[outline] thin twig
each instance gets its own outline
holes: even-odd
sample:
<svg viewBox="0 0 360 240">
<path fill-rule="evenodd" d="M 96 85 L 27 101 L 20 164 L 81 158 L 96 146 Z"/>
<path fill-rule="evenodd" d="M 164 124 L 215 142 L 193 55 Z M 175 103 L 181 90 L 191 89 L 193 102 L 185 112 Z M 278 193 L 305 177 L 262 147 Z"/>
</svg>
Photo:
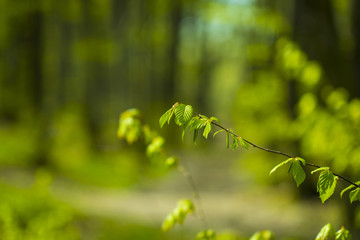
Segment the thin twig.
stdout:
<svg viewBox="0 0 360 240">
<path fill-rule="evenodd" d="M 284 156 L 288 158 L 296 158 L 286 153 L 284 153 L 280 151 L 269 149 L 259 146 L 243 138 L 242 139 L 250 145 L 254 147 L 267 152 Z M 222 126 L 218 123 L 214 121 L 211 121 L 212 124 L 227 132 L 227 133 L 232 135 L 236 137 L 237 138 L 241 138 L 237 134 Z M 358 188 L 360 188 L 360 185 L 344 177 L 339 174 L 333 172 L 333 174 L 339 178 L 340 179 L 348 183 L 357 187 Z M 306 162 L 305 166 L 310 166 L 316 168 L 320 168 L 322 167 L 315 164 L 307 162 Z M 203 118 L 200 114 L 196 114 L 199 118 Z"/>
<path fill-rule="evenodd" d="M 194 197 L 197 202 L 197 210 L 195 209 L 196 214 L 197 212 L 197 216 L 200 220 L 201 221 L 204 228 L 204 229 L 208 229 L 207 224 L 207 222 L 205 218 L 204 213 L 202 206 L 202 201 L 201 203 L 200 195 L 194 180 L 193 179 L 192 175 L 186 166 L 185 167 L 184 160 L 182 165 L 180 164 L 178 165 L 178 169 L 183 175 L 186 178 L 190 185 L 191 186 Z"/>
</svg>

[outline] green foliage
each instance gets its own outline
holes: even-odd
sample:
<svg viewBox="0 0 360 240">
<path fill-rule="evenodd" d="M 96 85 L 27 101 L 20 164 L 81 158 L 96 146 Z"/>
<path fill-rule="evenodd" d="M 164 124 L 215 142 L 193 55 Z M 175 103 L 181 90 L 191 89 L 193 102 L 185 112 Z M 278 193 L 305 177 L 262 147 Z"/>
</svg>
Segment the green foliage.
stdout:
<svg viewBox="0 0 360 240">
<path fill-rule="evenodd" d="M 177 223 L 182 224 L 184 221 L 187 215 L 194 212 L 194 206 L 191 200 L 187 199 L 184 199 L 179 201 L 177 207 L 167 216 L 162 225 L 162 230 L 164 231 L 168 231 L 173 228 L 173 226 Z"/>
<path fill-rule="evenodd" d="M 343 194 L 347 191 L 352 189 L 356 186 L 355 185 L 351 185 L 341 191 L 340 195 L 342 199 Z M 359 184 L 360 184 L 360 181 L 358 181 L 354 183 Z M 351 197 L 350 200 L 351 202 Z"/>
<path fill-rule="evenodd" d="M 179 159 L 177 157 L 173 156 L 169 157 L 165 160 L 165 165 L 169 167 L 170 168 L 175 168 L 177 167 L 179 163 Z"/>
<path fill-rule="evenodd" d="M 214 230 L 211 229 L 202 231 L 201 232 L 197 234 L 196 239 L 197 240 L 215 240 L 216 238 L 216 234 Z"/>
<path fill-rule="evenodd" d="M 297 185 L 297 187 L 299 187 L 301 183 L 305 180 L 306 176 L 306 175 L 301 165 L 302 161 L 299 161 L 296 157 L 295 159 L 292 163 L 289 170 L 291 170 L 295 181 Z"/>
<path fill-rule="evenodd" d="M 332 196 L 335 190 L 338 179 L 338 178 L 334 176 L 332 172 L 327 168 L 323 168 L 325 169 L 321 171 L 318 181 L 317 186 L 317 190 L 320 196 L 320 198 L 323 204 L 328 198 L 329 198 Z"/>
<path fill-rule="evenodd" d="M 339 229 L 336 233 L 335 231 L 332 225 L 333 224 L 328 223 L 321 229 L 317 236 L 315 240 L 352 240 L 352 237 L 349 231 L 342 226 L 341 229 Z"/>
<path fill-rule="evenodd" d="M 332 225 L 333 224 L 328 223 L 322 228 L 316 237 L 316 239 L 314 240 L 330 240 L 335 238 L 335 231 Z"/>
<path fill-rule="evenodd" d="M 276 166 L 270 171 L 270 175 L 276 171 L 282 166 L 283 166 L 288 163 L 292 163 L 291 164 L 288 171 L 289 173 L 292 172 L 292 174 L 297 185 L 297 187 L 299 187 L 301 183 L 305 180 L 306 176 L 306 175 L 301 165 L 301 162 L 304 166 L 306 164 L 305 160 L 301 158 L 297 157 L 295 158 L 290 158 L 282 162 Z"/>
<path fill-rule="evenodd" d="M 350 203 L 351 201 L 351 203 L 355 201 L 360 200 L 360 189 L 358 188 L 354 190 L 349 193 Z"/>
<path fill-rule="evenodd" d="M 120 114 L 119 123 L 117 134 L 120 139 L 124 138 L 129 144 L 131 144 L 139 140 L 139 139 L 142 135 L 142 125 L 140 119 L 139 120 L 140 115 L 139 111 L 136 109 L 130 109 Z"/>
<path fill-rule="evenodd" d="M 257 232 L 252 236 L 251 236 L 250 240 L 275 240 L 275 236 L 274 235 L 271 231 L 267 230 L 263 230 L 265 231 Z"/>
<path fill-rule="evenodd" d="M 286 164 L 291 162 L 295 159 L 294 158 L 290 158 L 282 162 L 276 166 L 270 171 L 270 175 L 274 173 L 276 171 L 281 167 Z"/>
<path fill-rule="evenodd" d="M 342 226 L 341 229 L 336 232 L 336 236 L 335 240 L 352 240 L 352 237 L 349 231 Z"/>
<path fill-rule="evenodd" d="M 277 165 L 270 171 L 270 175 L 286 164 L 291 163 L 287 172 L 292 174 L 298 188 L 303 183 L 306 178 L 306 174 L 302 166 L 310 165 L 317 168 L 310 173 L 312 174 L 320 172 L 317 188 L 320 198 L 323 203 L 332 196 L 335 190 L 337 182 L 340 176 L 336 176 L 331 172 L 329 167 L 319 167 L 316 165 L 308 163 L 302 158 L 298 157 L 291 157 Z M 220 122 L 218 119 L 213 117 L 209 118 L 199 114 L 193 117 L 191 117 L 193 110 L 191 106 L 177 103 L 175 103 L 171 109 L 164 113 L 160 120 L 160 126 L 169 121 L 170 112 L 174 108 L 176 118 L 175 119 L 176 124 L 184 126 L 182 137 L 184 136 L 185 132 L 188 127 L 194 131 L 193 141 L 196 143 L 196 139 L 198 135 L 198 130 L 204 128 L 203 135 L 206 140 L 212 129 L 212 121 Z M 193 206 L 190 200 L 185 200 L 192 207 L 183 207 L 187 204 L 180 202 L 177 208 L 167 216 L 162 226 L 163 231 L 169 231 L 176 223 L 182 223 L 188 213 L 193 211 Z M 240 145 L 248 150 L 250 144 L 256 148 L 269 152 L 289 156 L 281 152 L 260 147 L 238 136 L 231 130 L 223 127 L 216 123 L 215 126 L 222 128 L 213 134 L 214 138 L 219 132 L 226 132 L 226 145 L 228 149 L 229 147 L 230 134 L 232 137 L 232 149 L 234 150 Z M 344 227 L 335 233 L 335 231 L 331 224 L 326 224 L 317 235 L 316 240 L 334 239 L 336 233 L 336 239 L 352 239 L 350 234 Z M 267 240 L 274 239 L 274 235 L 268 231 L 254 233 L 250 240 Z M 215 239 L 215 233 L 211 230 L 207 230 L 199 233 L 196 239 Z M 349 193 L 350 202 L 360 200 L 360 188 L 357 188 Z M 343 193 L 355 187 L 353 184 L 341 192 L 341 198 Z M 171 159 L 167 161 L 170 166 L 177 160 Z M 186 209 L 191 209 L 191 211 L 187 211 Z"/>
</svg>

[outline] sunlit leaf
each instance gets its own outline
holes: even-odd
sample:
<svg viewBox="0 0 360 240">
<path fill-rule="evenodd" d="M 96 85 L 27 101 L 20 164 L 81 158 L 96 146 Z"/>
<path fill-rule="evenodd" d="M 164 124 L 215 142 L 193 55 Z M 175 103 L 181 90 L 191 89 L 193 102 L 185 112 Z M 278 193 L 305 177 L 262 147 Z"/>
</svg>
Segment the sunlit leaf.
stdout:
<svg viewBox="0 0 360 240">
<path fill-rule="evenodd" d="M 336 188 L 337 180 L 333 174 L 330 170 L 325 170 L 321 172 L 319 178 L 317 185 L 317 191 L 319 192 L 320 198 L 323 204 L 328 198 L 330 198 L 332 196 Z"/>
<path fill-rule="evenodd" d="M 186 123 L 184 116 L 186 105 L 184 104 L 178 104 L 175 108 L 175 120 L 176 124 L 180 126 L 184 124 L 185 123 Z"/>
<path fill-rule="evenodd" d="M 351 189 L 357 187 L 355 185 L 351 185 L 341 191 L 340 195 L 342 199 L 343 194 L 347 191 Z M 360 181 L 356 181 L 358 182 L 354 182 L 359 185 L 360 183 Z"/>
<path fill-rule="evenodd" d="M 203 136 L 207 139 L 209 133 L 211 132 L 212 128 L 211 122 L 207 121 L 205 127 L 204 131 L 203 132 Z"/>
<path fill-rule="evenodd" d="M 297 187 L 299 187 L 301 183 L 305 180 L 306 176 L 306 175 L 300 163 L 300 161 L 295 161 L 297 160 L 293 161 L 292 162 L 291 170 L 295 181 L 297 185 Z"/>
<path fill-rule="evenodd" d="M 172 111 L 172 109 L 167 110 L 161 117 L 160 116 L 159 123 L 160 127 L 162 128 L 165 123 L 169 121 L 168 120 Z"/>
<path fill-rule="evenodd" d="M 191 122 L 191 129 L 198 129 L 202 128 L 206 125 L 207 121 L 206 119 L 198 118 L 196 119 L 195 120 Z"/>
<path fill-rule="evenodd" d="M 220 120 L 216 117 L 210 117 L 210 119 L 219 123 L 220 123 Z"/>
<path fill-rule="evenodd" d="M 235 136 L 233 136 L 233 139 L 232 150 L 235 150 L 238 146 L 238 138 Z"/>
<path fill-rule="evenodd" d="M 213 135 L 214 138 L 218 133 L 225 131 L 226 130 L 223 129 L 216 131 Z"/>
<path fill-rule="evenodd" d="M 305 166 L 306 165 L 306 161 L 302 158 L 298 157 L 294 158 L 299 161 Z"/>
<path fill-rule="evenodd" d="M 216 238 L 216 234 L 214 230 L 211 229 L 202 231 L 201 232 L 197 234 L 196 239 L 197 240 L 215 240 Z"/>
<path fill-rule="evenodd" d="M 168 157 L 165 161 L 165 165 L 170 168 L 176 168 L 178 165 L 178 158 L 174 156 L 170 156 L 172 157 Z"/>
<path fill-rule="evenodd" d="M 249 240 L 275 240 L 275 236 L 274 235 L 271 231 L 267 230 L 265 230 L 263 231 L 254 233 Z"/>
<path fill-rule="evenodd" d="M 360 200 L 360 188 L 358 188 L 350 192 L 349 196 L 350 200 L 351 203 L 355 201 Z"/>
<path fill-rule="evenodd" d="M 311 174 L 313 174 L 319 171 L 329 170 L 331 168 L 327 167 L 321 167 L 319 168 L 318 168 L 312 171 Z"/>
<path fill-rule="evenodd" d="M 164 231 L 165 232 L 170 230 L 175 225 L 176 221 L 176 220 L 173 214 L 171 212 L 166 218 L 162 224 L 162 231 Z"/>
<path fill-rule="evenodd" d="M 290 158 L 282 162 L 276 166 L 270 171 L 270 175 L 272 174 L 278 169 L 282 166 L 288 163 L 293 161 L 294 159 L 295 158 Z"/>
<path fill-rule="evenodd" d="M 184 122 L 187 122 L 192 118 L 193 114 L 193 107 L 190 105 L 186 105 L 184 111 L 184 116 L 183 114 Z"/>
<path fill-rule="evenodd" d="M 248 141 L 247 143 L 243 138 L 239 137 L 241 138 L 238 138 L 240 145 L 246 149 L 250 148 L 249 147 Z"/>
<path fill-rule="evenodd" d="M 341 229 L 336 232 L 336 236 L 335 240 L 352 240 L 352 237 L 350 232 L 342 226 Z"/>
<path fill-rule="evenodd" d="M 330 223 L 329 223 L 325 225 L 320 231 L 317 236 L 315 240 L 330 240 L 335 238 L 335 231 L 333 227 Z"/>
</svg>

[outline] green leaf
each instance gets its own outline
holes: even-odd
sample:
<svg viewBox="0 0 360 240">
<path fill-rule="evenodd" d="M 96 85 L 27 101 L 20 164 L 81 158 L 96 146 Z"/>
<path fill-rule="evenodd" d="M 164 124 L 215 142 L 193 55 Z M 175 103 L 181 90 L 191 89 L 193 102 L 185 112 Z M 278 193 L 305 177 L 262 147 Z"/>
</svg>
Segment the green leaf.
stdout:
<svg viewBox="0 0 360 240">
<path fill-rule="evenodd" d="M 214 117 L 210 117 L 211 120 L 214 121 L 219 122 L 220 124 L 220 120 L 218 118 Z"/>
<path fill-rule="evenodd" d="M 198 135 L 198 129 L 195 129 L 194 132 L 193 137 L 193 141 L 195 145 L 196 143 L 196 142 Z"/>
<path fill-rule="evenodd" d="M 194 205 L 191 200 L 187 199 L 183 199 L 178 202 L 178 207 L 182 209 L 186 214 L 193 213 L 195 208 L 194 209 Z"/>
<path fill-rule="evenodd" d="M 327 167 L 322 167 L 318 168 L 312 171 L 311 174 L 315 174 L 313 173 L 320 171 L 328 170 L 331 168 Z"/>
<path fill-rule="evenodd" d="M 212 130 L 212 126 L 210 121 L 207 121 L 205 127 L 204 132 L 203 130 L 203 135 L 207 140 L 208 135 L 211 131 Z"/>
<path fill-rule="evenodd" d="M 317 185 L 317 191 L 319 192 L 320 198 L 323 204 L 328 198 L 330 198 L 332 196 L 336 188 L 337 180 L 333 174 L 330 170 L 325 170 L 321 172 L 319 178 Z"/>
<path fill-rule="evenodd" d="M 245 148 L 246 149 L 250 148 L 249 147 L 248 141 L 247 143 L 242 137 L 239 137 L 238 139 L 241 146 Z"/>
<path fill-rule="evenodd" d="M 341 191 L 340 195 L 342 199 L 343 194 L 347 191 L 357 186 L 353 185 L 351 185 Z M 358 182 L 356 182 L 354 183 L 359 185 L 360 183 L 360 181 L 356 181 Z"/>
<path fill-rule="evenodd" d="M 178 165 L 178 161 L 179 161 L 177 157 L 173 156 L 172 157 L 168 157 L 165 161 L 165 165 L 170 168 L 176 168 Z"/>
<path fill-rule="evenodd" d="M 333 227 L 330 223 L 329 223 L 325 225 L 320 231 L 317 236 L 315 240 L 329 240 L 334 239 L 335 235 L 335 231 Z"/>
<path fill-rule="evenodd" d="M 204 127 L 206 125 L 207 121 L 206 119 L 198 118 L 198 116 L 196 120 L 195 118 L 194 122 L 193 120 L 191 124 L 191 129 L 200 129 Z"/>
<path fill-rule="evenodd" d="M 352 237 L 349 231 L 342 226 L 341 229 L 336 232 L 336 236 L 335 240 L 352 240 Z"/>
<path fill-rule="evenodd" d="M 159 122 L 160 127 L 162 128 L 163 126 L 168 120 L 172 111 L 172 108 L 168 110 L 160 117 Z"/>
<path fill-rule="evenodd" d="M 171 229 L 176 223 L 182 224 L 184 221 L 187 215 L 194 212 L 194 206 L 191 200 L 187 199 L 184 199 L 179 201 L 176 208 L 167 216 L 162 225 L 162 229 L 163 231 L 167 231 Z"/>
<path fill-rule="evenodd" d="M 186 105 L 184 104 L 179 104 L 175 106 L 175 120 L 176 124 L 180 126 L 184 124 L 185 123 L 184 116 L 185 109 Z"/>
<path fill-rule="evenodd" d="M 294 160 L 296 161 L 292 161 L 292 163 L 291 170 L 295 181 L 297 185 L 297 187 L 299 187 L 301 183 L 305 180 L 306 176 L 306 175 L 300 163 L 300 161 Z"/>
<path fill-rule="evenodd" d="M 270 171 L 270 175 L 273 173 L 282 166 L 288 163 L 293 161 L 294 159 L 295 158 L 290 158 L 282 162 L 276 166 Z"/>
<path fill-rule="evenodd" d="M 154 156 L 162 151 L 162 146 L 163 146 L 165 142 L 164 138 L 158 136 L 154 138 L 153 138 L 149 145 L 147 146 L 146 151 L 147 155 L 150 157 Z"/>
<path fill-rule="evenodd" d="M 294 158 L 299 161 L 305 166 L 306 165 L 306 161 L 302 158 L 298 157 Z"/>
<path fill-rule="evenodd" d="M 238 138 L 233 135 L 233 139 L 232 150 L 235 150 L 238 146 Z"/>
<path fill-rule="evenodd" d="M 173 214 L 171 212 L 166 218 L 162 224 L 162 231 L 164 231 L 165 232 L 170 230 L 175 225 L 176 221 L 176 220 Z"/>
<path fill-rule="evenodd" d="M 201 231 L 201 232 L 197 234 L 196 239 L 197 240 L 214 240 L 216 239 L 216 235 L 214 230 L 210 229 L 207 230 L 203 231 Z"/>
<path fill-rule="evenodd" d="M 226 146 L 228 150 L 230 146 L 230 135 L 227 131 L 226 134 Z"/>
<path fill-rule="evenodd" d="M 193 107 L 190 105 L 186 105 L 184 111 L 183 117 L 185 122 L 187 122 L 192 118 L 193 112 Z"/>
<path fill-rule="evenodd" d="M 263 231 L 254 233 L 251 237 L 250 240 L 275 240 L 275 236 L 274 235 L 271 231 L 267 230 L 265 230 Z"/>
<path fill-rule="evenodd" d="M 226 130 L 223 129 L 216 131 L 213 135 L 214 138 L 218 133 L 225 131 Z"/>
<path fill-rule="evenodd" d="M 350 201 L 351 203 L 355 201 L 360 200 L 360 188 L 358 188 L 350 192 L 349 197 L 350 197 Z"/>
</svg>

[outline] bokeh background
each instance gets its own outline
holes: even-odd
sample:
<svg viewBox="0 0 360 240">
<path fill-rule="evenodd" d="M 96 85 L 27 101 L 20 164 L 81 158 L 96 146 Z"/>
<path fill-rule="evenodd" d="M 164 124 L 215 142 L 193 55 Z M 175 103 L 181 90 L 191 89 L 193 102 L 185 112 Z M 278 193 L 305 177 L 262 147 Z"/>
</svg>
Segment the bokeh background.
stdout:
<svg viewBox="0 0 360 240">
<path fill-rule="evenodd" d="M 198 220 L 192 216 L 181 226 L 165 234 L 160 231 L 161 222 L 175 206 L 178 199 L 192 197 L 191 187 L 180 174 L 148 160 L 143 143 L 128 144 L 118 139 L 116 134 L 120 113 L 129 108 L 137 108 L 142 112 L 144 121 L 166 139 L 166 150 L 186 162 L 197 184 L 208 223 L 218 234 L 220 239 L 248 239 L 256 230 L 271 229 L 278 239 L 314 239 L 321 227 L 330 221 L 338 229 L 343 225 L 352 231 L 355 240 L 360 228 L 360 210 L 357 202 L 350 205 L 347 194 L 341 200 L 338 194 L 347 184 L 340 182 L 333 198 L 322 205 L 316 192 L 317 175 L 307 170 L 307 179 L 299 189 L 284 168 L 272 177 L 267 173 L 284 158 L 254 149 L 230 151 L 226 149 L 224 136 L 219 135 L 213 140 L 200 140 L 197 146 L 193 146 L 190 135 L 181 143 L 181 130 L 173 124 L 160 130 L 157 119 L 176 101 L 191 104 L 199 113 L 220 118 L 223 125 L 254 143 L 302 157 L 311 163 L 327 166 L 355 181 L 360 178 L 360 0 L 274 0 L 62 0 L 0 0 L 0 31 L 0 239 L 192 239 L 202 229 Z"/>
</svg>

